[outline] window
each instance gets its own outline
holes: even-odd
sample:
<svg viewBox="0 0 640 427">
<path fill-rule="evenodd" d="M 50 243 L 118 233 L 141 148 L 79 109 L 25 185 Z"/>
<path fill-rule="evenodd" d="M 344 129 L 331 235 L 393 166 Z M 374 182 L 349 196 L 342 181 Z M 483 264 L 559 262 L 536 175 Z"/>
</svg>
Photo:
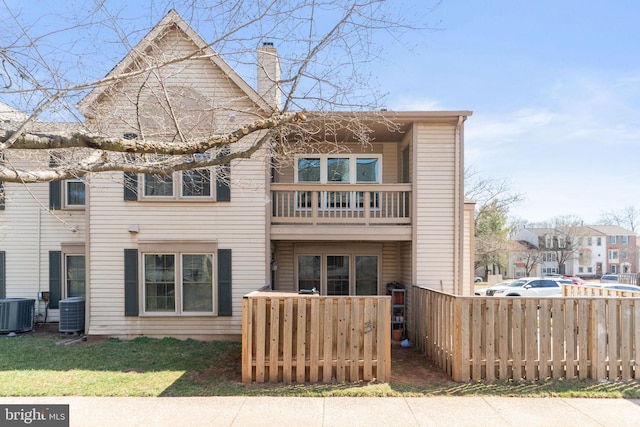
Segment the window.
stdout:
<svg viewBox="0 0 640 427">
<path fill-rule="evenodd" d="M 553 274 L 557 273 L 557 269 L 556 267 L 546 268 L 543 267 L 542 269 L 542 273 L 545 274 Z"/>
<path fill-rule="evenodd" d="M 597 237 L 596 241 L 596 245 L 599 246 L 601 246 L 602 242 L 602 238 L 601 237 Z"/>
<path fill-rule="evenodd" d="M 565 236 L 558 236 L 557 241 L 558 239 L 558 247 L 561 248 L 566 248 L 567 245 L 566 238 Z"/>
<path fill-rule="evenodd" d="M 185 171 L 169 175 L 143 174 L 142 194 L 145 199 L 156 198 L 175 199 L 208 200 L 212 199 L 213 189 L 212 187 L 211 170 L 207 169 L 195 169 L 197 170 Z"/>
<path fill-rule="evenodd" d="M 545 245 L 548 249 L 549 248 L 553 247 L 553 240 L 552 236 L 548 235 L 546 235 L 545 238 Z"/>
<path fill-rule="evenodd" d="M 593 239 L 592 237 L 588 237 L 587 239 L 587 243 L 589 246 L 593 245 Z"/>
<path fill-rule="evenodd" d="M 617 274 L 618 272 L 618 266 L 614 264 L 610 266 L 610 273 Z"/>
<path fill-rule="evenodd" d="M 608 253 L 608 259 L 611 261 L 617 261 L 618 259 L 618 250 L 609 250 Z"/>
<path fill-rule="evenodd" d="M 612 244 L 617 244 L 617 236 L 609 236 L 609 243 Z"/>
<path fill-rule="evenodd" d="M 591 267 L 587 267 L 587 271 L 588 273 L 592 273 L 593 272 L 593 268 Z"/>
<path fill-rule="evenodd" d="M 86 278 L 85 255 L 66 255 L 65 260 L 65 264 L 66 284 L 65 289 L 67 297 L 85 297 L 86 293 L 85 276 Z"/>
<path fill-rule="evenodd" d="M 143 260 L 143 307 L 145 313 L 171 313 L 178 314 L 213 313 L 213 253 L 143 253 Z"/>
<path fill-rule="evenodd" d="M 542 258 L 544 262 L 555 262 L 557 261 L 557 257 L 555 253 L 543 253 L 543 254 Z"/>
<path fill-rule="evenodd" d="M 323 295 L 377 295 L 379 287 L 379 254 L 351 253 L 336 254 L 331 247 L 308 247 L 309 254 L 297 254 L 297 281 L 299 290 L 309 290 L 314 289 Z M 306 248 L 300 251 L 305 252 Z"/>
<path fill-rule="evenodd" d="M 579 273 L 583 273 L 584 271 L 583 267 L 578 267 L 578 271 Z"/>
<path fill-rule="evenodd" d="M 621 243 L 624 244 L 629 244 L 630 240 L 630 236 L 621 236 Z"/>
<path fill-rule="evenodd" d="M 72 179 L 64 181 L 65 191 L 64 195 L 65 199 L 65 206 L 69 208 L 80 207 L 85 207 L 85 185 L 84 180 L 80 179 Z"/>
<path fill-rule="evenodd" d="M 629 257 L 629 255 L 628 250 L 624 249 L 623 248 L 620 252 L 620 255 L 622 259 L 628 259 Z"/>
<path fill-rule="evenodd" d="M 296 166 L 295 183 L 348 184 L 352 183 L 359 184 L 365 184 L 380 183 L 380 175 L 381 155 L 350 155 L 348 156 L 322 156 L 306 158 L 298 158 Z M 321 209 L 341 208 L 346 209 L 353 207 L 364 208 L 365 192 L 325 191 L 320 194 L 318 205 Z M 297 192 L 297 208 L 312 208 L 312 192 Z M 374 208 L 379 206 L 379 194 L 371 191 L 369 205 Z"/>
</svg>

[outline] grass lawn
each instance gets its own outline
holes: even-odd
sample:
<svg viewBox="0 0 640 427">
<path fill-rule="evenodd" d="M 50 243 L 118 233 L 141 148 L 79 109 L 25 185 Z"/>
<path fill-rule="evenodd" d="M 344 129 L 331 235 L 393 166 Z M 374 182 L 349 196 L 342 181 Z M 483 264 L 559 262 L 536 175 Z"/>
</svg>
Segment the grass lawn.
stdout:
<svg viewBox="0 0 640 427">
<path fill-rule="evenodd" d="M 640 381 L 595 382 L 575 381 L 455 383 L 420 354 L 411 349 L 394 348 L 392 352 L 392 379 L 390 383 L 280 384 L 242 384 L 241 379 L 241 344 L 237 342 L 204 342 L 189 340 L 139 338 L 129 341 L 113 339 L 65 344 L 69 337 L 61 337 L 49 326 L 49 331 L 42 331 L 41 325 L 35 331 L 12 337 L 0 336 L 0 396 L 194 396 L 235 395 L 304 396 L 474 396 L 485 395 L 544 397 L 550 396 L 571 397 L 640 398 Z"/>
</svg>

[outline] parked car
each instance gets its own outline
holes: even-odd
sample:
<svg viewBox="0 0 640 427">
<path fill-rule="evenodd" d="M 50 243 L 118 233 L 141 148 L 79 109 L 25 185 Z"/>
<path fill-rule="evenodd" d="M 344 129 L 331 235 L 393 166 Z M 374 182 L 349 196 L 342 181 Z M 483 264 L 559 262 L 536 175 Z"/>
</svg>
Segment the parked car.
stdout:
<svg viewBox="0 0 640 427">
<path fill-rule="evenodd" d="M 572 281 L 574 285 L 583 285 L 587 282 L 585 280 L 578 276 L 573 275 L 569 274 L 565 274 L 564 277 L 565 278 Z"/>
<path fill-rule="evenodd" d="M 600 280 L 601 283 L 618 283 L 618 275 L 616 274 L 606 274 L 602 276 Z"/>
<path fill-rule="evenodd" d="M 600 287 L 603 289 L 610 289 L 614 290 L 627 291 L 640 292 L 640 286 L 633 285 L 629 284 L 619 284 L 616 283 L 612 284 L 605 284 Z"/>
<path fill-rule="evenodd" d="M 474 292 L 475 296 L 486 296 L 487 291 L 495 287 L 501 287 L 513 282 L 516 279 L 509 279 L 490 286 L 476 288 Z"/>
<path fill-rule="evenodd" d="M 487 289 L 486 296 L 536 296 L 540 297 L 557 296 L 562 296 L 563 290 L 563 284 L 570 284 L 571 282 L 565 279 L 560 280 L 555 278 L 550 278 L 530 277 L 516 280 L 508 284 L 502 286 L 494 285 Z"/>
</svg>

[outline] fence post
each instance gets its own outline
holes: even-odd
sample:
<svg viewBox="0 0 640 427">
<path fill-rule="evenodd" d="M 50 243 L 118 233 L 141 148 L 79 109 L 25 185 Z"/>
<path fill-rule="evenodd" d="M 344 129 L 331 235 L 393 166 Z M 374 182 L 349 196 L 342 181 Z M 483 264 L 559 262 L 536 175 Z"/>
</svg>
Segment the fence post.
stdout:
<svg viewBox="0 0 640 427">
<path fill-rule="evenodd" d="M 456 296 L 453 296 L 453 330 L 452 368 L 452 379 L 457 382 L 462 382 L 462 361 L 463 357 L 462 346 L 462 329 L 468 326 L 462 324 L 462 300 Z"/>
</svg>

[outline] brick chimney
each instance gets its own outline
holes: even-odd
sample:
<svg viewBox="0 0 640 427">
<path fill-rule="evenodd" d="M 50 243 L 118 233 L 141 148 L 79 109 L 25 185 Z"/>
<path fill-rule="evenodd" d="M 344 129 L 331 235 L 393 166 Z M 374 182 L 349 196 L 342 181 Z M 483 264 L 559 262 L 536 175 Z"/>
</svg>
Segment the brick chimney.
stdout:
<svg viewBox="0 0 640 427">
<path fill-rule="evenodd" d="M 264 42 L 261 48 L 257 49 L 258 57 L 258 62 L 257 89 L 260 96 L 271 106 L 278 111 L 281 109 L 282 99 L 282 93 L 279 85 L 281 68 L 277 51 L 272 42 Z"/>
</svg>

